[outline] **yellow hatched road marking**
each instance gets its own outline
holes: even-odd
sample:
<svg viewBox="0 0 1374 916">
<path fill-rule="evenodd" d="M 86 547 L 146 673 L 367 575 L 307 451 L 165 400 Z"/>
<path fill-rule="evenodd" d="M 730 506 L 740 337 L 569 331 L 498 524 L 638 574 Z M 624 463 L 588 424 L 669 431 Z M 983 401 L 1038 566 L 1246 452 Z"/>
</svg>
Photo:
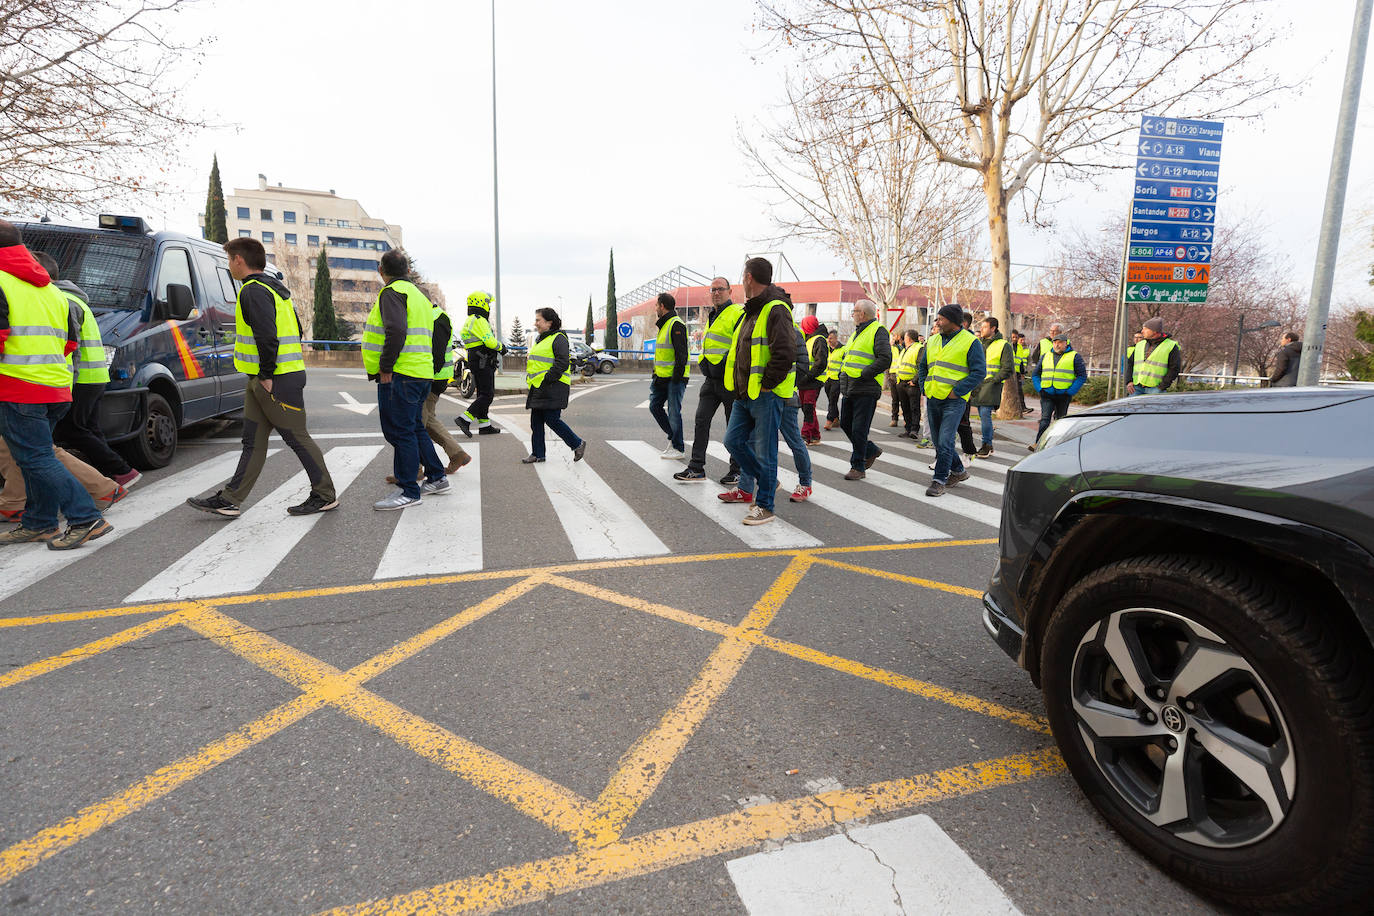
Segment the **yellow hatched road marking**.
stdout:
<svg viewBox="0 0 1374 916">
<path fill-rule="evenodd" d="M 983 593 L 979 590 L 923 578 L 890 572 L 870 567 L 852 564 L 823 557 L 816 557 L 816 563 L 836 568 L 923 587 L 980 599 Z"/>
<path fill-rule="evenodd" d="M 408 893 L 329 910 L 330 916 L 375 916 L 411 913 L 442 914 L 487 913 L 660 870 L 860 818 L 889 813 L 1061 773 L 1065 766 L 1056 748 L 1049 748 L 945 769 L 931 773 L 761 805 L 625 839 L 606 846 L 530 862 Z"/>
<path fill-rule="evenodd" d="M 184 613 L 179 610 L 72 649 L 55 656 L 14 669 L 0 676 L 0 690 L 33 678 L 62 668 L 177 625 L 183 623 Z"/>
</svg>

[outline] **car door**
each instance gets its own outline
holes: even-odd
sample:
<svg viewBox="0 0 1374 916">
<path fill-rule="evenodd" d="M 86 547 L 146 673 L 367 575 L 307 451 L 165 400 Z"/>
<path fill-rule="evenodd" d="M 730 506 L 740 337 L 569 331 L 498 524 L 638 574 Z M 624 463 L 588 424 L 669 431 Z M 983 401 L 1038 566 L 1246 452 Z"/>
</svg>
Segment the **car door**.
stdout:
<svg viewBox="0 0 1374 916">
<path fill-rule="evenodd" d="M 165 339 L 159 341 L 158 358 L 171 372 L 176 381 L 182 402 L 182 424 L 198 421 L 218 413 L 218 380 L 215 368 L 216 341 L 208 322 L 205 305 L 207 300 L 203 286 L 194 276 L 191 253 L 188 247 L 178 244 L 170 244 L 163 247 L 160 253 L 154 292 L 154 307 L 166 316 L 166 305 L 169 300 L 168 289 L 173 283 L 190 287 L 197 306 L 187 318 L 164 318 Z"/>
<path fill-rule="evenodd" d="M 198 249 L 196 253 L 197 266 L 206 291 L 206 314 L 208 326 L 215 337 L 214 362 L 219 394 L 219 413 L 226 413 L 243 407 L 247 376 L 237 371 L 233 362 L 233 351 L 235 335 L 235 312 L 238 284 L 230 274 L 227 259 L 210 252 Z"/>
</svg>

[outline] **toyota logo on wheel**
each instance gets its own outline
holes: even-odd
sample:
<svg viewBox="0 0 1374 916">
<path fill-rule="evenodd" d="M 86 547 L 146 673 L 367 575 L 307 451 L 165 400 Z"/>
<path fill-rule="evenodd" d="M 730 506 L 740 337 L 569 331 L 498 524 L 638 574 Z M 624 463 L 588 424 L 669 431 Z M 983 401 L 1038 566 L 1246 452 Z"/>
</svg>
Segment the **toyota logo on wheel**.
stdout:
<svg viewBox="0 0 1374 916">
<path fill-rule="evenodd" d="M 1161 712 L 1161 719 L 1164 725 L 1170 730 L 1177 733 L 1183 731 L 1185 722 L 1182 712 L 1171 704 L 1170 706 L 1165 706 Z"/>
</svg>

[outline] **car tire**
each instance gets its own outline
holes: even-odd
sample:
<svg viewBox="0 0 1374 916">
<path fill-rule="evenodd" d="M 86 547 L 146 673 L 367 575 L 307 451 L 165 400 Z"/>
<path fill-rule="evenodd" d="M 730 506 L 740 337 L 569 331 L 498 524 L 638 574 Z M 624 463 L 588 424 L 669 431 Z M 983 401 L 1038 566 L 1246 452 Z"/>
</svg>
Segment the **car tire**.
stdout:
<svg viewBox="0 0 1374 916">
<path fill-rule="evenodd" d="M 1086 575 L 1060 601 L 1044 629 L 1041 683 L 1052 729 L 1073 777 L 1110 824 L 1167 873 L 1218 899 L 1247 910 L 1325 909 L 1367 901 L 1374 876 L 1374 663 L 1365 635 L 1333 608 L 1257 571 L 1198 556 L 1155 556 L 1119 561 Z"/>
<path fill-rule="evenodd" d="M 615 367 L 610 361 L 603 361 L 598 364 L 597 373 L 609 375 L 613 373 Z"/>
<path fill-rule="evenodd" d="M 157 393 L 149 392 L 147 396 L 147 415 L 138 435 L 121 444 L 121 450 L 130 464 L 141 470 L 159 469 L 168 465 L 174 456 L 177 444 L 178 425 L 176 415 L 168 401 Z"/>
</svg>

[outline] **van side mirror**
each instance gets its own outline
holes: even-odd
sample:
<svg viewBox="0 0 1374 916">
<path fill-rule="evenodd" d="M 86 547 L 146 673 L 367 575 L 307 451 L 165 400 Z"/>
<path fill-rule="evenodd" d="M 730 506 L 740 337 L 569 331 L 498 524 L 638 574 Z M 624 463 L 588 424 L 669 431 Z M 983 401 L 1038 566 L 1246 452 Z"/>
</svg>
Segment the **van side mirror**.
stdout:
<svg viewBox="0 0 1374 916">
<path fill-rule="evenodd" d="M 167 289 L 167 308 L 170 319 L 181 320 L 189 318 L 196 308 L 193 292 L 189 286 L 182 284 L 168 284 Z"/>
</svg>

